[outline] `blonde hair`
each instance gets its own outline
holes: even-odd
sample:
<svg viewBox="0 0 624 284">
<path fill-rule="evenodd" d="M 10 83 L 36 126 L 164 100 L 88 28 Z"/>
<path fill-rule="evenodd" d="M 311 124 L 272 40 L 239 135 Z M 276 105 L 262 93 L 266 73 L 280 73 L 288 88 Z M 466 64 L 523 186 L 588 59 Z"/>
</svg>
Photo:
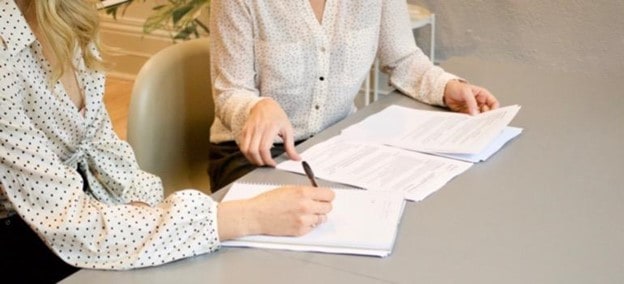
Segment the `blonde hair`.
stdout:
<svg viewBox="0 0 624 284">
<path fill-rule="evenodd" d="M 58 59 L 60 63 L 53 67 L 51 80 L 56 81 L 69 69 L 76 68 L 72 60 L 76 51 L 80 50 L 86 66 L 91 69 L 103 69 L 102 61 L 94 51 L 89 48 L 92 43 L 99 49 L 99 15 L 95 5 L 97 1 L 91 0 L 31 0 L 35 6 L 38 23 L 44 35 L 51 46 L 54 56 Z"/>
</svg>

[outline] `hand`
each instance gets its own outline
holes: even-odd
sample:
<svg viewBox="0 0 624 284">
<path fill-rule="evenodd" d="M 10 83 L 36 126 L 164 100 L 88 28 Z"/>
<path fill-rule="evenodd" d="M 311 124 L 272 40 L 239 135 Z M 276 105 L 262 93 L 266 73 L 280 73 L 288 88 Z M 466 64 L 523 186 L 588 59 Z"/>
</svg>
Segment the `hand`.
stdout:
<svg viewBox="0 0 624 284">
<path fill-rule="evenodd" d="M 241 151 L 248 160 L 253 164 L 258 166 L 262 166 L 266 165 L 275 167 L 276 163 L 272 158 L 270 150 L 276 136 L 280 136 L 284 144 L 285 151 L 290 159 L 297 160 L 301 159 L 294 146 L 294 131 L 287 116 L 279 104 L 272 99 L 264 99 L 256 104 L 252 109 L 248 118 L 243 127 L 239 146 Z"/>
<path fill-rule="evenodd" d="M 497 100 L 489 91 L 484 88 L 459 81 L 460 80 L 450 80 L 446 85 L 444 95 L 444 103 L 452 110 L 458 112 L 467 113 L 472 115 L 498 108 L 499 104 Z"/>
<path fill-rule="evenodd" d="M 304 186 L 284 186 L 259 195 L 250 199 L 226 202 L 219 204 L 218 215 L 219 233 L 221 240 L 247 235 L 257 235 L 300 236 L 310 232 L 313 228 L 327 220 L 327 215 L 332 209 L 332 201 L 335 195 L 330 188 L 319 188 Z"/>
</svg>

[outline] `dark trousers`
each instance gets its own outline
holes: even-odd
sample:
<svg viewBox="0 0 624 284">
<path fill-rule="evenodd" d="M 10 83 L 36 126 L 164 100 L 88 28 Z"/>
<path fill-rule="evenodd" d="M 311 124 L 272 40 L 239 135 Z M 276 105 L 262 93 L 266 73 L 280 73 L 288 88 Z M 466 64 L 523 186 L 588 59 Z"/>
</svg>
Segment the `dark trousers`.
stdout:
<svg viewBox="0 0 624 284">
<path fill-rule="evenodd" d="M 253 170 L 258 167 L 251 164 L 245 157 L 239 149 L 237 144 L 233 141 L 216 144 L 212 143 L 209 146 L 209 159 L 210 165 L 208 171 L 210 177 L 212 193 L 220 189 Z M 285 152 L 283 144 L 274 144 L 273 148 L 271 148 L 271 154 L 273 158 L 277 157 Z M 304 140 L 295 142 L 296 146 Z"/>
<path fill-rule="evenodd" d="M 78 270 L 79 269 L 66 263 L 53 253 L 28 225 L 16 214 L 11 217 L 0 219 L 0 271 L 0 282 L 5 283 L 56 283 L 60 281 Z"/>
</svg>

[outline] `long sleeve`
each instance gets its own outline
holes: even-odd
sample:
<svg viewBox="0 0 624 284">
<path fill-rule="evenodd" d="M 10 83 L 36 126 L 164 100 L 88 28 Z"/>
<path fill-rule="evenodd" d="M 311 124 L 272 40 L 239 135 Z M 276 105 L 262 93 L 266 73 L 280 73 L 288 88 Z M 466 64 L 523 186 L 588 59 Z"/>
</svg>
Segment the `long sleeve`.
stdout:
<svg viewBox="0 0 624 284">
<path fill-rule="evenodd" d="M 97 200 L 83 191 L 82 179 L 76 170 L 65 165 L 49 147 L 49 142 L 25 114 L 19 102 L 16 83 L 7 83 L 4 75 L 2 86 L 7 88 L 0 95 L 0 149 L 0 182 L 3 190 L 17 212 L 37 233 L 53 251 L 68 263 L 80 267 L 106 269 L 125 269 L 159 264 L 194 255 L 210 252 L 218 248 L 219 244 L 216 222 L 216 203 L 209 197 L 197 191 L 185 191 L 176 193 L 154 206 L 134 206 L 123 204 L 107 204 Z"/>
<path fill-rule="evenodd" d="M 13 1 L 0 1 L 0 18 L 8 20 L 0 29 L 0 36 L 4 42 L 0 49 L 0 217 L 17 213 L 59 257 L 71 265 L 87 268 L 110 269 L 126 269 L 161 264 L 190 256 L 213 251 L 219 248 L 216 202 L 202 192 L 190 190 L 177 192 L 164 199 L 159 178 L 140 170 L 129 145 L 114 134 L 103 104 L 104 75 L 99 72 L 87 69 L 82 61 L 77 67 L 76 76 L 85 98 L 84 116 L 78 111 L 60 82 L 49 82 L 50 68 L 34 35 Z M 127 205 L 133 201 L 142 201 L 152 206 Z M 76 52 L 74 62 L 81 61 L 81 53 Z"/>
<path fill-rule="evenodd" d="M 217 124 L 229 130 L 234 138 L 238 137 L 252 107 L 260 100 L 259 93 L 255 83 L 254 60 L 255 62 L 254 49 L 253 28 L 251 18 L 251 12 L 246 8 L 243 0 L 211 1 L 211 13 L 210 22 L 211 38 L 210 42 L 211 50 L 211 73 L 217 120 Z M 227 140 L 233 137 L 224 137 L 216 139 Z"/>
<path fill-rule="evenodd" d="M 85 136 L 93 138 L 83 140 L 76 149 L 72 149 L 73 157 L 80 156 L 76 154 L 82 152 L 86 161 L 76 167 L 83 167 L 90 187 L 90 192 L 97 200 L 108 202 L 127 203 L 137 201 L 154 206 L 163 200 L 163 188 L 160 178 L 140 169 L 130 145 L 118 137 L 114 131 L 109 117 L 103 104 L 91 104 L 95 107 L 89 115 L 89 119 L 92 123 L 87 128 Z M 95 76 L 83 76 L 90 79 Z"/>
<path fill-rule="evenodd" d="M 416 45 L 412 35 L 406 1 L 402 0 L 385 0 L 382 10 L 379 44 L 379 55 L 382 70 L 390 75 L 390 84 L 403 93 L 424 103 L 439 105 L 444 105 L 443 98 L 445 86 L 448 81 L 457 77 L 434 65 L 424 53 Z"/>
<path fill-rule="evenodd" d="M 305 140 L 357 111 L 354 101 L 377 56 L 381 59 L 384 72 L 390 74 L 390 83 L 403 93 L 426 103 L 442 105 L 445 84 L 454 76 L 433 65 L 416 45 L 411 32 L 406 0 L 327 1 L 321 23 L 316 17 L 308 1 L 212 0 L 211 6 L 210 28 L 211 32 L 211 72 L 215 101 L 216 117 L 211 129 L 211 142 L 218 143 L 237 139 L 252 107 L 262 98 L 269 97 L 277 101 L 287 115 L 294 129 L 295 140 Z"/>
</svg>

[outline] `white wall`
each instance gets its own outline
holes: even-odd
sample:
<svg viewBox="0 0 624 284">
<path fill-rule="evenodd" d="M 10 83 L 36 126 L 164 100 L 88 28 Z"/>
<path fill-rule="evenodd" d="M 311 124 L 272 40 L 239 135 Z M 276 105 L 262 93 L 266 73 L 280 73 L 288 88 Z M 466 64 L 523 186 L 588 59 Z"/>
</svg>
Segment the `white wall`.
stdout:
<svg viewBox="0 0 624 284">
<path fill-rule="evenodd" d="M 100 17 L 102 22 L 101 33 L 101 40 L 104 46 L 103 55 L 104 59 L 112 65 L 108 73 L 109 76 L 133 80 L 140 68 L 150 56 L 163 48 L 173 44 L 170 34 L 165 31 L 157 31 L 148 35 L 144 34 L 143 29 L 143 24 L 146 18 L 153 13 L 152 9 L 155 5 L 166 2 L 164 0 L 135 0 L 125 11 L 119 10 L 116 20 L 102 12 Z"/>
<path fill-rule="evenodd" d="M 490 60 L 521 61 L 533 65 L 537 68 L 547 68 L 567 72 L 601 73 L 605 76 L 624 77 L 624 0 L 474 0 L 470 1 L 456 0 L 407 0 L 411 3 L 421 4 L 436 13 L 437 21 L 436 61 L 442 61 L 454 56 L 471 56 Z M 417 33 L 417 40 L 423 49 L 428 50 L 428 34 L 423 31 Z"/>
<path fill-rule="evenodd" d="M 475 57 L 490 60 L 519 61 L 533 65 L 537 68 L 548 68 L 568 72 L 600 73 L 607 77 L 617 76 L 621 77 L 624 72 L 624 19 L 621 15 L 624 10 L 624 0 L 474 0 L 470 1 L 456 0 L 406 0 L 409 2 L 423 5 L 437 14 L 436 45 L 436 61 L 441 62 L 452 57 Z M 167 34 L 163 32 L 147 36 L 142 33 L 142 22 L 151 12 L 151 7 L 166 0 L 148 0 L 144 3 L 138 0 L 116 21 L 103 16 L 102 35 L 104 43 L 120 48 L 112 58 L 110 52 L 105 55 L 117 63 L 112 73 L 127 77 L 132 77 L 148 57 L 156 51 L 172 43 Z M 427 28 L 415 32 L 417 41 L 424 50 L 429 50 Z"/>
</svg>

